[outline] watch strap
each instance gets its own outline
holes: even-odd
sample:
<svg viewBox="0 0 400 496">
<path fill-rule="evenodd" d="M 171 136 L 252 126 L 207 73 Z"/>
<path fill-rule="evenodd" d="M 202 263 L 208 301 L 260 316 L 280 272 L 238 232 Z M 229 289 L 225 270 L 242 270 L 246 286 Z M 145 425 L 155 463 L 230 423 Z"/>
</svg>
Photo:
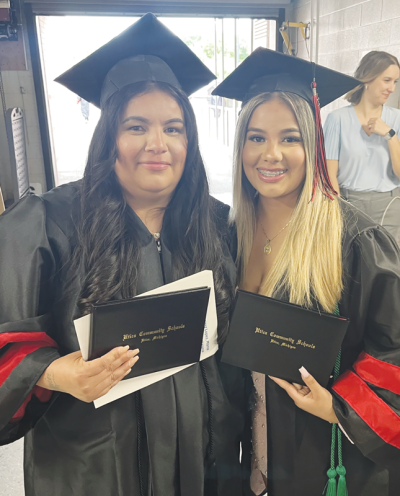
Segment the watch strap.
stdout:
<svg viewBox="0 0 400 496">
<path fill-rule="evenodd" d="M 396 133 L 393 129 L 390 129 L 386 135 L 385 134 L 385 138 L 387 141 L 391 139 Z"/>
</svg>

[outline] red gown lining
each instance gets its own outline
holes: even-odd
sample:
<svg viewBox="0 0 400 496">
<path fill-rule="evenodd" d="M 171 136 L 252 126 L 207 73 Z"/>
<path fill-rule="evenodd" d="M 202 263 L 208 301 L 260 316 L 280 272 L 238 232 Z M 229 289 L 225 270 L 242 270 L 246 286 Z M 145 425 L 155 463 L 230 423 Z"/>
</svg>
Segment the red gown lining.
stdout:
<svg viewBox="0 0 400 496">
<path fill-rule="evenodd" d="M 50 338 L 45 332 L 28 333 L 4 333 L 0 334 L 0 348 L 7 344 L 13 343 L 0 359 L 0 388 L 11 373 L 23 360 L 29 354 L 43 347 L 57 347 L 56 342 Z M 15 422 L 19 421 L 23 418 L 27 406 L 33 394 L 42 402 L 46 402 L 50 400 L 53 391 L 42 388 L 38 386 L 34 386 L 25 399 L 23 403 L 12 417 L 11 422 Z"/>
<path fill-rule="evenodd" d="M 349 405 L 375 433 L 387 443 L 400 449 L 400 418 L 382 399 L 378 397 L 358 375 L 351 371 L 346 371 L 335 383 L 332 389 L 349 404 Z"/>
<path fill-rule="evenodd" d="M 396 394 L 400 395 L 400 367 L 380 360 L 373 357 L 365 352 L 362 352 L 353 367 L 356 373 L 365 381 L 369 383 L 392 392 Z"/>
</svg>

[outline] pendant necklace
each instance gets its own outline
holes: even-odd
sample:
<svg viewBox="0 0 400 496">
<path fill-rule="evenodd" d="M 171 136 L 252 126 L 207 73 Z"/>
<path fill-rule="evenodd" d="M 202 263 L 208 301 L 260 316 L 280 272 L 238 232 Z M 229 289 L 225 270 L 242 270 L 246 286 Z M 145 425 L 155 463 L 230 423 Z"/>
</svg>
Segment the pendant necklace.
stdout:
<svg viewBox="0 0 400 496">
<path fill-rule="evenodd" d="M 263 250 L 265 255 L 266 254 L 269 255 L 270 254 L 272 250 L 271 245 L 270 243 L 290 224 L 291 220 L 291 218 L 286 225 L 272 238 L 268 238 L 263 225 L 261 221 L 260 222 L 262 229 L 267 241 L 265 245 Z"/>
</svg>

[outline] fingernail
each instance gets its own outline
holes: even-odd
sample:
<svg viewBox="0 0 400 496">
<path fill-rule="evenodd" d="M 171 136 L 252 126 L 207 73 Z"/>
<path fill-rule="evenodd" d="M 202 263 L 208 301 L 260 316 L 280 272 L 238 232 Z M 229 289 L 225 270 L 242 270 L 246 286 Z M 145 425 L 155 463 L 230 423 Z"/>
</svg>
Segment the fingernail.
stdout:
<svg viewBox="0 0 400 496">
<path fill-rule="evenodd" d="M 307 378 L 308 378 L 310 374 L 309 373 L 305 368 L 303 365 L 299 370 L 302 376 L 302 377 Z"/>
<path fill-rule="evenodd" d="M 136 354 L 136 350 L 129 350 L 127 354 L 129 356 L 127 357 L 132 357 Z"/>
<path fill-rule="evenodd" d="M 139 357 L 137 356 L 135 357 L 131 359 L 130 358 L 129 365 L 130 366 L 132 366 L 138 361 Z"/>
<path fill-rule="evenodd" d="M 125 374 L 125 376 L 129 374 L 130 373 L 132 369 L 129 369 Z"/>
</svg>

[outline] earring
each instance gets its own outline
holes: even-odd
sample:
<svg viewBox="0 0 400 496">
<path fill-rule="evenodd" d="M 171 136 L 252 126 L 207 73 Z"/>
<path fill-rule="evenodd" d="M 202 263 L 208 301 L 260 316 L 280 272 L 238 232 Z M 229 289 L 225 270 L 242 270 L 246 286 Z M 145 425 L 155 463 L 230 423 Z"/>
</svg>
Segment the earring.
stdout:
<svg viewBox="0 0 400 496">
<path fill-rule="evenodd" d="M 365 85 L 365 89 L 367 90 L 368 89 L 368 85 Z"/>
</svg>

